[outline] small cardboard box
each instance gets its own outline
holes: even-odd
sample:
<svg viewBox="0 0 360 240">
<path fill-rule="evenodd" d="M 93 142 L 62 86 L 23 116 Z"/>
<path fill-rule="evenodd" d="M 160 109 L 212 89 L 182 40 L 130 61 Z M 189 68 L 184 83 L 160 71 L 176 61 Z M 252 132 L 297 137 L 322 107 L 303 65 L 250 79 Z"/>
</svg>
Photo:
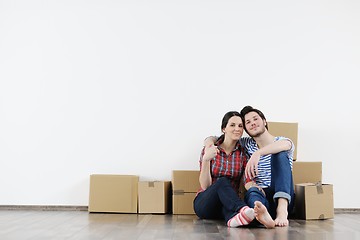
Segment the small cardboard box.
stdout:
<svg viewBox="0 0 360 240">
<path fill-rule="evenodd" d="M 199 178 L 200 170 L 174 170 L 172 173 L 172 177 L 173 199 L 173 214 L 194 214 L 193 205 L 193 201 L 195 197 L 197 192 L 200 188 Z"/>
<path fill-rule="evenodd" d="M 308 162 L 296 161 L 294 162 L 293 163 L 293 176 L 294 184 L 305 183 L 317 183 L 322 181 L 322 162 Z"/>
<path fill-rule="evenodd" d="M 170 181 L 140 181 L 138 184 L 138 213 L 168 213 L 170 205 L 169 202 L 171 196 Z"/>
<path fill-rule="evenodd" d="M 173 214 L 195 214 L 193 206 L 193 202 L 196 195 L 196 193 L 190 193 L 178 192 L 173 194 Z"/>
<path fill-rule="evenodd" d="M 268 129 L 271 134 L 275 136 L 281 136 L 286 137 L 292 140 L 294 144 L 295 148 L 293 156 L 293 159 L 296 160 L 297 158 L 297 152 L 298 132 L 298 123 L 277 122 L 267 122 L 268 126 Z"/>
<path fill-rule="evenodd" d="M 126 213 L 137 213 L 137 203 L 138 185 L 139 177 L 132 175 L 118 175 L 98 174 L 90 175 L 90 188 L 89 205 L 88 212 L 103 212 Z"/>
<path fill-rule="evenodd" d="M 295 201 L 295 205 L 296 217 L 302 219 L 308 220 L 323 219 L 329 219 L 334 217 L 333 196 L 333 185 L 329 184 L 324 184 L 302 183 L 295 185 L 295 192 L 296 196 Z"/>
</svg>

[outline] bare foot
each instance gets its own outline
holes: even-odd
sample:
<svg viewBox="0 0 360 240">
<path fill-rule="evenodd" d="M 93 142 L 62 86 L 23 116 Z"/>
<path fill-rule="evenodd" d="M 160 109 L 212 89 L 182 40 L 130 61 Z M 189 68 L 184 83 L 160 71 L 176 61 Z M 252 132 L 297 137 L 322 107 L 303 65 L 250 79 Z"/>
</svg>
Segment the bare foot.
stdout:
<svg viewBox="0 0 360 240">
<path fill-rule="evenodd" d="M 268 212 L 266 207 L 259 201 L 255 201 L 255 203 L 254 210 L 256 219 L 267 228 L 273 228 L 275 227 L 275 223 L 274 221 Z"/>
<path fill-rule="evenodd" d="M 279 203 L 277 209 L 277 215 L 275 221 L 275 225 L 281 227 L 285 227 L 289 225 L 288 217 L 287 204 L 287 200 L 285 199 L 279 199 Z M 280 204 L 281 200 L 285 200 L 286 202 L 286 204 Z"/>
</svg>

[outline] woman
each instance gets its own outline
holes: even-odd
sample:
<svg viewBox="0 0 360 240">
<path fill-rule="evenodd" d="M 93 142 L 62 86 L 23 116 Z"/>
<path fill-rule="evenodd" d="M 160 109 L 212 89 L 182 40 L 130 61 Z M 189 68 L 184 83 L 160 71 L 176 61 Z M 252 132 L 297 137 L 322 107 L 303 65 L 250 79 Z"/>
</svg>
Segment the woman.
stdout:
<svg viewBox="0 0 360 240">
<path fill-rule="evenodd" d="M 194 211 L 199 218 L 206 219 L 224 219 L 229 227 L 237 227 L 247 225 L 254 219 L 254 209 L 247 206 L 244 201 L 239 198 L 239 194 L 240 180 L 243 175 L 247 159 L 243 148 L 240 146 L 239 141 L 243 133 L 243 122 L 239 112 L 231 111 L 224 115 L 221 126 L 222 135 L 216 143 L 203 149 L 200 158 L 200 173 L 199 180 L 201 188 L 194 200 Z"/>
</svg>

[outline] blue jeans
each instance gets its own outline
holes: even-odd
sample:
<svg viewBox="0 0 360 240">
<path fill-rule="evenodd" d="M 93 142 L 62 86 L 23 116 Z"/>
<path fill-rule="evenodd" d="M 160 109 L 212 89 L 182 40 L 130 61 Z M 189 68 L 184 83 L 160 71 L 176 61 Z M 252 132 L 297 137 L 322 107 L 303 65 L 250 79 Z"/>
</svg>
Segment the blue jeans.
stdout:
<svg viewBox="0 0 360 240">
<path fill-rule="evenodd" d="M 288 213 L 290 214 L 294 206 L 294 199 L 295 197 L 291 166 L 286 152 L 280 152 L 271 156 L 271 186 L 267 188 L 263 188 L 266 196 L 256 187 L 253 187 L 248 190 L 245 195 L 245 201 L 249 207 L 254 208 L 254 201 L 260 201 L 265 205 L 273 219 L 277 218 L 276 217 L 277 202 L 278 198 L 284 198 L 288 200 Z"/>
<path fill-rule="evenodd" d="M 206 219 L 225 219 L 226 223 L 230 219 L 237 214 L 242 207 L 246 206 L 245 201 L 241 200 L 236 192 L 233 188 L 229 180 L 225 177 L 221 177 L 204 191 L 199 193 L 194 200 L 194 210 L 196 214 L 199 218 Z"/>
</svg>

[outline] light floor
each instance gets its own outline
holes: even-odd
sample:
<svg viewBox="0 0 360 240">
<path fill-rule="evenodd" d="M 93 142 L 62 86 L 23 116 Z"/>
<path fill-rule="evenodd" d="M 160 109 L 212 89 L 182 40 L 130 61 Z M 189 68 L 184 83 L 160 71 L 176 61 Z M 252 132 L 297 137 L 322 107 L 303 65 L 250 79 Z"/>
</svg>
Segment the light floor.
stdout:
<svg viewBox="0 0 360 240">
<path fill-rule="evenodd" d="M 285 240 L 295 240 L 299 239 L 314 240 L 336 240 L 347 240 L 360 239 L 360 213 L 336 213 L 334 219 L 328 220 L 305 221 L 303 220 L 290 220 L 290 226 L 285 228 L 266 229 L 262 228 L 227 228 L 222 221 L 199 220 L 195 215 L 152 215 L 130 214 L 111 214 L 89 213 L 86 211 L 44 211 L 22 210 L 0 210 L 0 240 L 21 240 L 25 239 L 38 240 L 47 239 L 45 240 L 68 239 L 74 240 L 87 239 L 95 240 L 102 239 L 182 239 L 186 240 L 193 239 L 229 239 L 270 240 L 274 239 Z"/>
</svg>

